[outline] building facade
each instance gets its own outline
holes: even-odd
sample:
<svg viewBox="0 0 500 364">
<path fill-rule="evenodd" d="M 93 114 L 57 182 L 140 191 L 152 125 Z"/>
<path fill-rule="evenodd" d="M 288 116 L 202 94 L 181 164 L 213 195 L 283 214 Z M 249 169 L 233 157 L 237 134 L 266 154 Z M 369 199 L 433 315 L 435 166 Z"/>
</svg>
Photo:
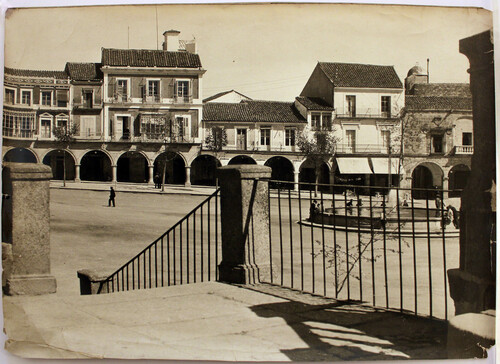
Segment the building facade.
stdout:
<svg viewBox="0 0 500 364">
<path fill-rule="evenodd" d="M 392 66 L 343 63 L 318 62 L 299 96 L 292 102 L 257 101 L 232 90 L 203 99 L 203 67 L 194 41 L 180 41 L 178 30 L 165 31 L 163 50 L 102 49 L 100 63 L 67 63 L 64 71 L 41 71 L 5 69 L 3 132 L 3 160 L 37 162 L 51 165 L 55 179 L 88 181 L 150 183 L 165 169 L 166 184 L 214 185 L 216 166 L 240 163 L 253 163 L 271 166 L 274 179 L 288 181 L 297 188 L 299 182 L 315 182 L 319 170 L 319 182 L 365 186 L 441 187 L 453 189 L 463 188 L 469 170 L 472 151 L 472 111 L 468 85 L 427 83 L 428 77 L 418 66 L 411 69 L 403 85 Z M 325 157 L 319 169 L 297 146 L 298 138 L 319 132 L 331 134 L 336 142 L 335 152 Z M 54 128 L 76 126 L 74 141 L 68 146 L 59 142 L 54 134 Z M 207 144 L 207 137 L 223 129 L 226 143 L 217 150 Z"/>
<path fill-rule="evenodd" d="M 443 188 L 447 190 L 462 190 L 466 185 L 471 165 L 471 157 L 473 153 L 473 138 L 472 99 L 469 84 L 456 84 L 428 83 L 428 76 L 420 67 L 416 66 L 409 71 L 405 80 L 406 88 L 405 108 L 401 116 L 403 128 L 403 155 L 404 175 L 403 186 L 417 188 Z M 450 192 L 450 197 L 459 196 L 459 191 Z M 414 193 L 424 199 L 424 192 Z"/>
</svg>

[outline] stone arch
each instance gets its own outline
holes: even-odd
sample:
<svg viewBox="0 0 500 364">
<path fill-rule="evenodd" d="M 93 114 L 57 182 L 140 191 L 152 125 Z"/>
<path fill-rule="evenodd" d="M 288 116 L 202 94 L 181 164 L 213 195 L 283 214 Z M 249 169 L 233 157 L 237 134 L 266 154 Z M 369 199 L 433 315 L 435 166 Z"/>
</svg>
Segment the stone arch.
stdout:
<svg viewBox="0 0 500 364">
<path fill-rule="evenodd" d="M 139 151 L 128 151 L 121 154 L 117 160 L 117 181 L 120 182 L 147 183 L 149 170 L 148 171 L 149 160 L 147 156 L 143 153 Z"/>
<path fill-rule="evenodd" d="M 299 168 L 299 182 L 310 183 L 316 183 L 316 175 L 314 163 L 309 159 L 305 159 L 301 164 Z M 320 167 L 320 172 L 318 180 L 318 184 L 329 184 L 330 180 L 329 173 L 330 175 L 330 168 L 325 160 Z M 306 189 L 304 190 L 314 189 L 314 186 L 308 185 L 300 185 L 300 189 Z M 327 191 L 329 186 L 322 186 L 318 189 Z"/>
<path fill-rule="evenodd" d="M 293 190 L 294 174 L 294 166 L 292 162 L 288 158 L 281 156 L 275 156 L 270 158 L 266 161 L 264 165 L 271 167 L 272 172 L 271 177 L 272 180 L 280 181 L 284 181 L 291 182 L 290 184 L 279 184 L 279 187 L 276 182 L 271 182 L 271 188 L 283 187 L 292 188 Z"/>
<path fill-rule="evenodd" d="M 243 164 L 257 164 L 257 163 L 252 157 L 245 155 L 240 155 L 233 157 L 228 163 L 228 165 Z"/>
<path fill-rule="evenodd" d="M 5 154 L 3 158 L 4 163 L 5 162 L 30 163 L 38 163 L 39 161 L 38 155 L 34 151 L 29 148 L 16 147 L 8 150 Z"/>
<path fill-rule="evenodd" d="M 51 167 L 53 175 L 53 179 L 58 180 L 74 180 L 76 175 L 75 174 L 75 156 L 70 151 L 66 150 L 59 149 L 55 149 L 47 152 L 43 158 L 42 163 Z"/>
<path fill-rule="evenodd" d="M 97 181 L 112 181 L 112 159 L 110 155 L 103 150 L 92 150 L 85 153 L 82 157 L 80 161 L 80 180 Z"/>
<path fill-rule="evenodd" d="M 412 189 L 425 189 L 423 190 L 413 190 L 412 193 L 413 198 L 418 199 L 427 199 L 425 198 L 434 199 L 436 194 L 425 190 L 431 190 L 439 189 L 443 188 L 443 183 L 444 173 L 441 167 L 435 163 L 431 162 L 425 162 L 417 164 L 412 172 Z"/>
<path fill-rule="evenodd" d="M 190 174 L 191 172 L 190 178 L 192 185 L 199 185 L 216 186 L 216 169 L 221 166 L 221 162 L 214 156 L 207 154 L 196 156 L 196 158 L 191 162 Z"/>
<path fill-rule="evenodd" d="M 154 176 L 158 175 L 161 181 L 163 178 L 163 166 L 166 162 L 165 184 L 184 184 L 186 181 L 186 174 L 185 169 L 186 165 L 186 161 L 183 155 L 175 152 L 167 151 L 168 152 L 163 152 L 157 155 L 154 162 L 153 173 Z"/>
<path fill-rule="evenodd" d="M 463 164 L 454 165 L 450 170 L 448 174 L 448 181 L 449 197 L 461 197 L 461 190 L 465 189 L 470 175 L 470 169 L 467 165 Z"/>
</svg>

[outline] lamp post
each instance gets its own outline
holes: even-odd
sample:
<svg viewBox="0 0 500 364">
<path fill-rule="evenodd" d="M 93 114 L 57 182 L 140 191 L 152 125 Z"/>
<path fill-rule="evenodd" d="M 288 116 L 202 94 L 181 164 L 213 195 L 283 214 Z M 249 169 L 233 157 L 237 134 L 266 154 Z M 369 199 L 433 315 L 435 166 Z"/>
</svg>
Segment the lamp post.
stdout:
<svg viewBox="0 0 500 364">
<path fill-rule="evenodd" d="M 164 150 L 165 156 L 163 166 L 162 184 L 162 188 L 161 191 L 164 192 L 165 180 L 166 175 L 167 157 L 167 141 L 168 141 L 167 137 L 164 137 Z"/>
</svg>

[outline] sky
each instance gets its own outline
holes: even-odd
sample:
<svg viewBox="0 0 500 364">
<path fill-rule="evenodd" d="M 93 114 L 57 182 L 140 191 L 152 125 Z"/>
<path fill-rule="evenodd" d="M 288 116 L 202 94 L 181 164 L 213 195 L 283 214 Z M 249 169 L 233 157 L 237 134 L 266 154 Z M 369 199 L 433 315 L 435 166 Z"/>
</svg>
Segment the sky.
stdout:
<svg viewBox="0 0 500 364">
<path fill-rule="evenodd" d="M 13 68 L 63 70 L 66 62 L 100 62 L 102 47 L 110 48 L 155 49 L 161 46 L 164 31 L 170 29 L 181 30 L 180 39 L 196 39 L 203 67 L 207 71 L 203 78 L 203 98 L 219 92 L 233 89 L 254 99 L 285 101 L 291 101 L 299 95 L 318 61 L 393 65 L 402 81 L 411 67 L 418 62 L 425 70 L 426 58 L 430 59 L 430 82 L 468 82 L 468 59 L 458 51 L 458 40 L 492 28 L 492 15 L 487 10 L 470 8 L 329 4 L 258 4 L 226 5 L 144 5 L 17 9 L 11 9 L 6 13 L 5 48 L 5 66 Z"/>
</svg>

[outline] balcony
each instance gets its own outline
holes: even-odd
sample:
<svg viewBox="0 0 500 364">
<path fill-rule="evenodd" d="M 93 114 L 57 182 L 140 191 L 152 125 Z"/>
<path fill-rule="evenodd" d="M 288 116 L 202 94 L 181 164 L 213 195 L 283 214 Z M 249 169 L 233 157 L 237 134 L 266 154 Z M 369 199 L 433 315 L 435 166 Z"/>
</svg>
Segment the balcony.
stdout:
<svg viewBox="0 0 500 364">
<path fill-rule="evenodd" d="M 149 96 L 144 96 L 143 99 L 143 103 L 149 104 L 160 103 L 160 99 L 161 100 L 159 95 L 151 95 Z"/>
<path fill-rule="evenodd" d="M 473 146 L 468 145 L 466 146 L 455 146 L 454 153 L 456 155 L 472 155 L 474 151 L 474 150 Z"/>
<path fill-rule="evenodd" d="M 143 133 L 141 136 L 134 138 L 138 141 L 147 143 L 180 144 L 190 144 L 195 143 L 195 138 L 191 137 L 179 135 L 164 137 L 163 135 Z"/>
<path fill-rule="evenodd" d="M 183 96 L 174 96 L 173 101 L 173 102 L 177 104 L 181 104 L 192 103 L 193 97 L 192 99 L 192 95 L 187 95 Z"/>
<path fill-rule="evenodd" d="M 94 103 L 90 104 L 86 103 L 74 103 L 73 105 L 73 109 L 76 110 L 87 110 L 101 110 L 102 108 L 102 104 L 100 103 Z"/>
<path fill-rule="evenodd" d="M 347 144 L 337 144 L 336 151 L 337 153 L 356 154 L 389 154 L 389 150 L 388 146 L 380 144 Z M 391 153 L 396 153 L 400 149 L 392 146 Z"/>
<path fill-rule="evenodd" d="M 397 117 L 386 112 L 380 113 L 373 113 L 368 112 L 364 113 L 358 113 L 354 114 L 352 113 L 340 114 L 336 114 L 336 118 L 345 119 L 361 119 L 365 118 L 378 119 L 396 119 Z"/>
<path fill-rule="evenodd" d="M 25 139 L 33 139 L 34 137 L 34 131 L 32 130 L 26 130 L 11 128 L 6 128 L 4 125 L 3 132 L 3 136 L 6 137 L 16 138 Z"/>
</svg>

